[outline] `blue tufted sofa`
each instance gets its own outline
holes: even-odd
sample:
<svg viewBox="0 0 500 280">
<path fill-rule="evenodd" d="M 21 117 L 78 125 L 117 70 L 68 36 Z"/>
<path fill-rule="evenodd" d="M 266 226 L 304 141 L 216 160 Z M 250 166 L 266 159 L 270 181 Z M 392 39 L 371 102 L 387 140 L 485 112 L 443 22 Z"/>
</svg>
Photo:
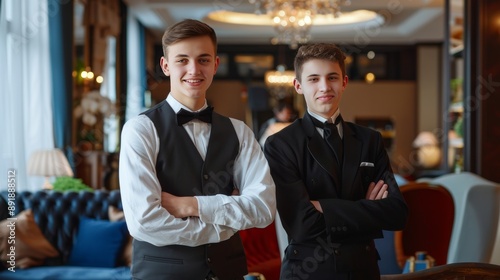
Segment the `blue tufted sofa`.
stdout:
<svg viewBox="0 0 500 280">
<path fill-rule="evenodd" d="M 86 217 L 101 220 L 108 220 L 108 208 L 111 204 L 121 210 L 121 200 L 119 191 L 101 191 L 97 190 L 93 192 L 68 192 L 64 193 L 51 191 L 23 192 L 16 193 L 15 213 L 17 214 L 26 209 L 31 209 L 36 223 L 45 237 L 60 253 L 59 257 L 47 259 L 43 265 L 24 269 L 16 269 L 15 273 L 4 268 L 0 273 L 0 279 L 6 280 L 13 279 L 27 279 L 31 280 L 42 279 L 92 279 L 96 280 L 103 279 L 131 279 L 129 267 L 124 265 L 116 267 L 108 268 L 81 266 L 71 266 L 67 265 L 78 228 L 81 217 Z M 0 220 L 7 218 L 7 192 L 2 192 L 0 200 Z"/>
</svg>

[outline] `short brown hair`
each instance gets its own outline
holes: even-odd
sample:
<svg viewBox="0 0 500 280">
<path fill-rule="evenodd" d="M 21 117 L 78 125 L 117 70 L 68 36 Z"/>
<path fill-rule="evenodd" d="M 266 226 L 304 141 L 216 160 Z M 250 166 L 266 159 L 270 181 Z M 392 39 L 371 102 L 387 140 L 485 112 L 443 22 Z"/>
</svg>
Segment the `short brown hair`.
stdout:
<svg viewBox="0 0 500 280">
<path fill-rule="evenodd" d="M 209 36 L 214 46 L 215 53 L 217 53 L 217 39 L 216 34 L 213 28 L 206 24 L 200 21 L 191 19 L 186 19 L 173 25 L 168 29 L 165 32 L 162 38 L 162 43 L 164 56 L 167 57 L 167 50 L 169 46 L 181 40 L 201 36 Z"/>
<path fill-rule="evenodd" d="M 301 46 L 298 50 L 294 61 L 295 75 L 299 82 L 301 81 L 301 77 L 303 64 L 312 59 L 321 59 L 328 60 L 334 62 L 338 62 L 342 72 L 342 76 L 346 76 L 345 69 L 345 59 L 346 57 L 342 50 L 339 47 L 332 43 L 318 43 Z"/>
</svg>

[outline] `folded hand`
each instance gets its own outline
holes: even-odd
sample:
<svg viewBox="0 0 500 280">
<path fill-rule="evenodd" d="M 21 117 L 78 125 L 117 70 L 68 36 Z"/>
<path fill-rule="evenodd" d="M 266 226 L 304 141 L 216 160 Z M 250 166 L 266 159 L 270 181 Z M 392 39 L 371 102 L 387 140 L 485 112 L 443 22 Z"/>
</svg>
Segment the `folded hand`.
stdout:
<svg viewBox="0 0 500 280">
<path fill-rule="evenodd" d="M 388 185 L 384 183 L 384 181 L 383 180 L 379 180 L 375 185 L 375 182 L 370 183 L 369 188 L 366 195 L 366 199 L 371 200 L 377 200 L 385 198 L 388 196 Z"/>
<path fill-rule="evenodd" d="M 196 216 L 199 216 L 198 211 L 198 203 L 196 198 L 187 196 L 188 197 L 178 197 L 166 192 L 161 192 L 161 205 L 172 215 L 177 218 L 184 218 Z"/>
</svg>

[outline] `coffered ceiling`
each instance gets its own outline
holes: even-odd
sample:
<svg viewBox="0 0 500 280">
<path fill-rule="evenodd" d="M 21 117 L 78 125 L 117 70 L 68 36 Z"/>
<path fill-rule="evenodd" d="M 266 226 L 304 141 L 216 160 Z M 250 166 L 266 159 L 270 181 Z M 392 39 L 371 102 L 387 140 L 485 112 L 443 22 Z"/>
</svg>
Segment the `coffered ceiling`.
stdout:
<svg viewBox="0 0 500 280">
<path fill-rule="evenodd" d="M 441 42 L 444 37 L 444 4 L 445 0 L 351 0 L 351 5 L 342 7 L 342 11 L 351 11 L 361 9 L 371 10 L 377 12 L 384 17 L 385 23 L 379 27 L 349 26 L 312 26 L 311 31 L 312 41 L 329 41 L 338 43 L 363 45 L 374 44 L 407 44 Z M 210 24 L 216 31 L 220 43 L 241 43 L 245 44 L 268 43 L 275 34 L 272 26 L 252 26 L 220 23 L 212 21 L 206 18 L 208 13 L 222 9 L 237 12 L 245 12 L 252 13 L 255 7 L 246 0 L 157 0 L 125 0 L 130 12 L 136 16 L 141 23 L 159 39 L 166 28 L 176 22 L 186 18 L 190 18 L 202 20 Z M 458 3 L 462 1 L 451 0 L 451 2 Z"/>
</svg>

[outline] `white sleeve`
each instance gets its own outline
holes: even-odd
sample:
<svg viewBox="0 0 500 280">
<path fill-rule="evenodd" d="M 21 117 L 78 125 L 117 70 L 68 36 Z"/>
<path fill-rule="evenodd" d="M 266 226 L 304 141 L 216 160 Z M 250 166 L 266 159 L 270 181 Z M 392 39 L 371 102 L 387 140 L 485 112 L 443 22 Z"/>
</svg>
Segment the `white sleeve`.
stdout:
<svg viewBox="0 0 500 280">
<path fill-rule="evenodd" d="M 197 196 L 199 210 L 200 220 L 206 223 L 227 226 L 237 230 L 241 230 L 253 227 L 263 228 L 270 224 L 274 220 L 276 212 L 275 187 L 274 182 L 271 176 L 269 166 L 260 146 L 251 130 L 242 121 L 231 119 L 240 142 L 240 149 L 234 165 L 234 181 L 235 185 L 239 190 L 240 194 L 236 196 L 219 195 L 213 196 Z"/>
<path fill-rule="evenodd" d="M 196 246 L 209 243 L 215 243 L 228 239 L 234 234 L 234 230 L 229 227 L 205 223 L 198 218 L 191 218 L 184 220 L 176 218 L 168 213 L 161 205 L 161 187 L 156 174 L 156 160 L 159 149 L 159 140 L 153 122 L 146 116 L 141 115 L 128 121 L 123 127 L 121 141 L 119 170 L 120 190 L 126 222 L 130 233 L 135 239 L 147 242 L 156 246 L 175 245 Z"/>
</svg>

